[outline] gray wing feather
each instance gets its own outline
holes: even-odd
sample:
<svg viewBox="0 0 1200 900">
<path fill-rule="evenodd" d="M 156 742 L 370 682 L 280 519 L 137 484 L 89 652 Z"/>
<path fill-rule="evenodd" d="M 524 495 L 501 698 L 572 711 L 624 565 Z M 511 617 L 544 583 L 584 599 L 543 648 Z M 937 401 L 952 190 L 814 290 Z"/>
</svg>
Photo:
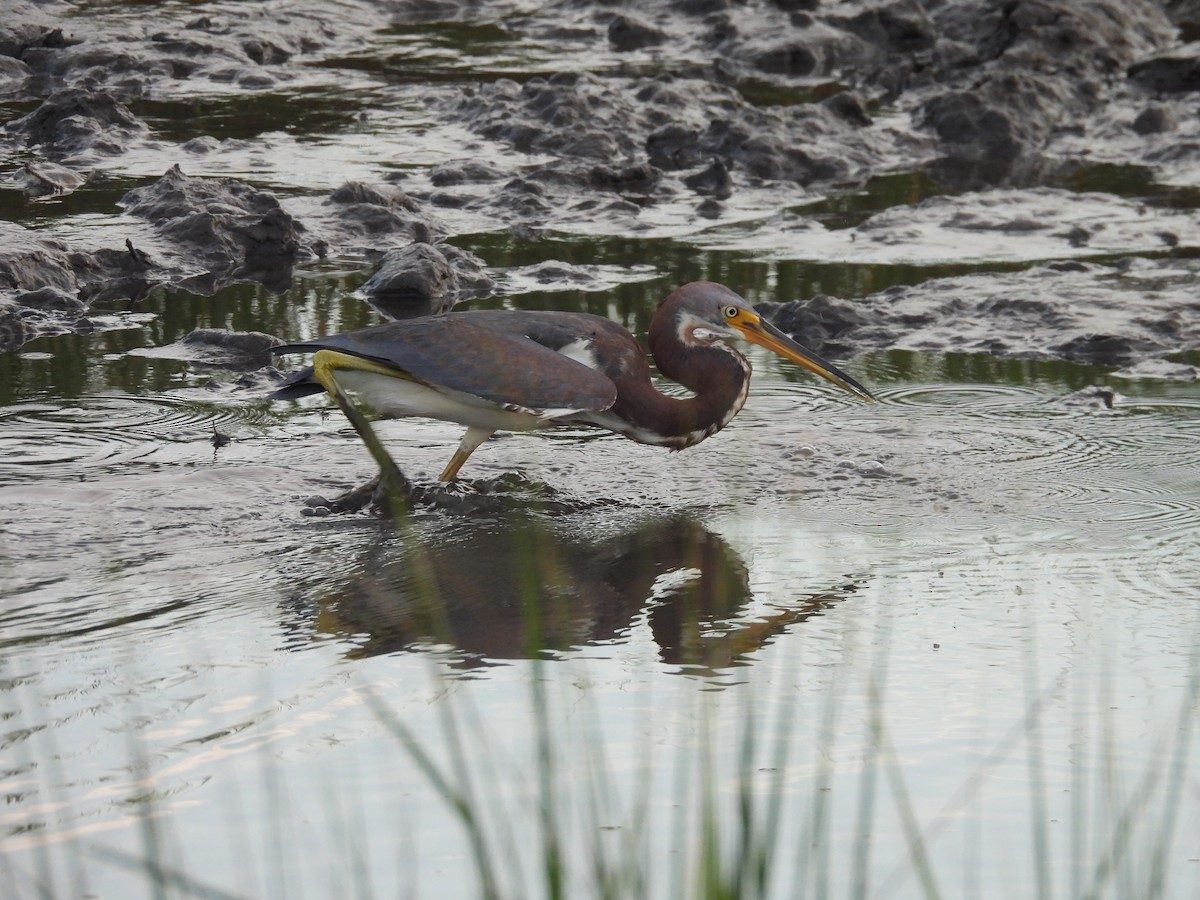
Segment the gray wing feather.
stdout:
<svg viewBox="0 0 1200 900">
<path fill-rule="evenodd" d="M 312 352 L 326 348 L 367 359 L 396 370 L 429 385 L 469 394 L 498 404 L 530 410 L 602 410 L 614 405 L 617 388 L 610 378 L 523 335 L 509 330 L 498 331 L 472 322 L 470 314 L 462 313 L 387 323 L 365 329 L 274 348 L 275 353 Z"/>
</svg>

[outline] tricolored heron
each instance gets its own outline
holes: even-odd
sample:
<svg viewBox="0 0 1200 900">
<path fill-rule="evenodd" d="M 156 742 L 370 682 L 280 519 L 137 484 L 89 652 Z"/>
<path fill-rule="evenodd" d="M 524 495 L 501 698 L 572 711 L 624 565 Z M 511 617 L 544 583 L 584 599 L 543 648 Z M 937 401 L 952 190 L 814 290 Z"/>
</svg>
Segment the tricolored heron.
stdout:
<svg viewBox="0 0 1200 900">
<path fill-rule="evenodd" d="M 460 311 L 391 322 L 359 330 L 274 348 L 276 353 L 313 352 L 313 365 L 288 377 L 271 398 L 290 399 L 324 391 L 332 396 L 367 445 L 390 492 L 409 486 L 349 394 L 354 393 L 384 417 L 420 416 L 463 424 L 467 430 L 439 480 L 452 481 L 473 451 L 496 431 L 527 431 L 561 425 L 589 425 L 613 431 L 638 442 L 679 450 L 695 445 L 727 425 L 747 401 L 750 362 L 725 341 L 736 337 L 764 347 L 867 400 L 874 399 L 865 387 L 764 320 L 742 297 L 720 283 L 698 282 L 683 285 L 660 302 L 649 327 L 649 349 L 662 375 L 691 390 L 693 397 L 673 397 L 656 390 L 642 349 L 627 329 L 601 316 L 569 312 L 492 310 Z"/>
</svg>

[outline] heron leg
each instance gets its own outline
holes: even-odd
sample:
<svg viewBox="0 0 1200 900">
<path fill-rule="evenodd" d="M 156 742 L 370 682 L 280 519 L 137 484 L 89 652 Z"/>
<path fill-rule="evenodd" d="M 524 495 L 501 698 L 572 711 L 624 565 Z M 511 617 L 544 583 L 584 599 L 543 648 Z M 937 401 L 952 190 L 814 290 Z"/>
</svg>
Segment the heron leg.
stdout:
<svg viewBox="0 0 1200 900">
<path fill-rule="evenodd" d="M 333 351 L 320 350 L 313 357 L 314 376 L 335 401 L 347 419 L 363 441 L 373 458 L 380 468 L 379 485 L 383 497 L 387 499 L 390 513 L 406 509 L 411 492 L 411 485 L 402 473 L 378 437 L 368 420 L 336 380 L 335 371 L 346 359 L 356 359 Z"/>
<path fill-rule="evenodd" d="M 495 432 L 489 429 L 470 426 L 462 438 L 458 447 L 448 464 L 439 476 L 439 480 L 443 482 L 450 482 L 455 480 L 458 472 L 474 450 L 490 437 Z"/>
</svg>

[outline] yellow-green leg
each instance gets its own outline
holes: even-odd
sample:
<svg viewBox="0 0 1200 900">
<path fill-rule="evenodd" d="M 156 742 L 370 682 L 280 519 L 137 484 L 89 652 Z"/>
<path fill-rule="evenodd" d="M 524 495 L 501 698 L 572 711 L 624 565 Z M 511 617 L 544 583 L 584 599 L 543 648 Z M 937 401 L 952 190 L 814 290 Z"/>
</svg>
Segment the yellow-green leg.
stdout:
<svg viewBox="0 0 1200 900">
<path fill-rule="evenodd" d="M 459 446 L 449 462 L 439 477 L 441 482 L 451 482 L 455 480 L 458 472 L 474 450 L 494 433 L 491 429 L 473 427 L 469 427 L 460 442 Z"/>
<path fill-rule="evenodd" d="M 396 373 L 369 361 L 350 355 L 328 350 L 320 350 L 313 357 L 314 376 L 334 400 L 363 441 L 373 458 L 380 468 L 379 485 L 393 514 L 408 508 L 408 500 L 411 494 L 411 486 L 383 445 L 367 419 L 337 382 L 335 371 L 340 368 L 355 369 L 389 375 L 395 378 Z"/>
</svg>

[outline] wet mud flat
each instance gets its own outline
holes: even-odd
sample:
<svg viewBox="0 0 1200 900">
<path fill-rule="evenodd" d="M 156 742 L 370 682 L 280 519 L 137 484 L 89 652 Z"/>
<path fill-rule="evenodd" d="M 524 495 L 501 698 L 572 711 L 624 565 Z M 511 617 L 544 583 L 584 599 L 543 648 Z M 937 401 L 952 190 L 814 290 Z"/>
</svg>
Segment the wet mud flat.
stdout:
<svg viewBox="0 0 1200 900">
<path fill-rule="evenodd" d="M 817 301 L 805 296 L 754 297 L 795 306 L 774 313 L 851 353 L 892 346 L 1076 359 L 1124 365 L 1196 348 L 1197 303 L 1180 291 L 1160 301 L 1144 288 L 1156 272 L 1185 281 L 1197 239 L 1190 174 L 1196 167 L 1194 9 L 1188 3 L 901 2 L 610 4 L 289 3 L 270 11 L 223 4 L 178 7 L 17 3 L 0 30 L 0 92 L 6 172 L 0 332 L 10 351 L 41 334 L 95 329 L 97 304 L 132 303 L 156 288 L 207 295 L 235 282 L 285 291 L 296 268 L 331 260 L 373 271 L 382 255 L 407 250 L 411 258 L 386 258 L 367 295 L 430 298 L 437 309 L 495 290 L 486 262 L 454 246 L 454 238 L 485 231 L 662 237 L 771 257 L 921 262 L 939 251 L 943 261 L 1090 259 L 1065 286 L 1061 273 L 1037 269 L 1024 284 L 930 278 L 903 291 Z M 298 182 L 265 156 L 286 157 L 289 131 L 310 139 L 358 129 L 373 136 L 352 180 L 339 181 L 336 164 L 314 175 L 330 186 Z M 87 207 L 113 219 L 91 236 L 86 221 L 58 237 L 37 204 L 59 207 L 70 219 L 73 195 L 96 192 Z M 385 136 L 409 111 L 422 120 L 427 164 L 408 165 Z M 900 172 L 922 177 L 917 201 L 870 210 L 870 187 Z M 819 211 L 829 199 L 867 191 L 868 207 L 852 220 Z M 219 98 L 226 118 L 182 120 L 176 114 L 195 96 Z M 567 267 L 555 276 L 533 270 L 531 281 L 594 287 L 597 274 Z M 908 306 L 927 306 L 939 333 L 916 321 Z M 305 116 L 309 97 L 322 98 L 326 116 Z M 1138 258 L 1142 279 L 1121 278 L 1130 258 Z M 252 178 L 219 175 L 257 167 Z M 1088 284 L 1105 299 L 1088 305 Z M 338 91 L 346 78 L 365 89 Z"/>
</svg>

